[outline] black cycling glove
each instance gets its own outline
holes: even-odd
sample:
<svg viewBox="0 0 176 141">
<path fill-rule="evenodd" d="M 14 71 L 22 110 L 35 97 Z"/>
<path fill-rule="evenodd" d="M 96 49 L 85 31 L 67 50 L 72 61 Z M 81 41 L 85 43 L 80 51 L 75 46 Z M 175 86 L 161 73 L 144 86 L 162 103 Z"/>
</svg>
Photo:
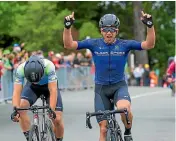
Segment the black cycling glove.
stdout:
<svg viewBox="0 0 176 141">
<path fill-rule="evenodd" d="M 147 16 L 144 16 L 142 20 L 142 21 L 146 26 L 147 24 L 147 27 L 151 28 L 153 25 L 152 15 L 150 18 L 147 18 Z"/>
<path fill-rule="evenodd" d="M 11 119 L 13 122 L 17 122 L 19 121 L 15 121 L 14 118 L 16 116 L 20 117 L 20 113 L 19 115 L 18 111 L 16 111 L 16 107 L 12 108 L 14 109 L 12 114 L 11 115 Z"/>
<path fill-rule="evenodd" d="M 65 19 L 64 22 L 65 28 L 69 29 L 73 23 L 74 21 L 71 17 L 70 20 Z"/>
</svg>

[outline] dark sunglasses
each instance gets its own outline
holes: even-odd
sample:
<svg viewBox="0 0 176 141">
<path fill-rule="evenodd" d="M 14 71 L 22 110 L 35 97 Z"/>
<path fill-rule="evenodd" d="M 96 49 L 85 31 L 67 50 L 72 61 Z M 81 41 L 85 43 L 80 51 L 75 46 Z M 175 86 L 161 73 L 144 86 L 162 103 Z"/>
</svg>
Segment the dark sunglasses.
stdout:
<svg viewBox="0 0 176 141">
<path fill-rule="evenodd" d="M 116 32 L 118 30 L 116 28 L 112 27 L 106 27 L 102 28 L 102 31 L 105 32 Z"/>
</svg>

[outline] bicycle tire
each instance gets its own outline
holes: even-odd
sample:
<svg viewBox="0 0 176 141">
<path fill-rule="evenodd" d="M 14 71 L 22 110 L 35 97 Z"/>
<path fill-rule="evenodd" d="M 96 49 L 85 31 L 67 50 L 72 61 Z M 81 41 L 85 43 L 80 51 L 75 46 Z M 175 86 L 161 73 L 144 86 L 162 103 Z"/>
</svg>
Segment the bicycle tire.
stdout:
<svg viewBox="0 0 176 141">
<path fill-rule="evenodd" d="M 51 140 L 52 141 L 56 141 L 56 138 L 54 132 L 52 128 L 52 124 L 50 120 L 46 120 L 45 125 L 45 131 L 47 138 L 49 135 L 47 134 L 50 134 Z"/>
<path fill-rule="evenodd" d="M 38 126 L 36 125 L 32 125 L 32 126 L 29 133 L 29 141 L 40 141 L 40 137 L 38 136 L 40 136 L 40 132 Z M 33 139 L 33 134 L 35 134 L 37 138 L 37 140 Z"/>
<path fill-rule="evenodd" d="M 117 136 L 113 133 L 110 131 L 110 129 L 107 130 L 106 141 L 120 141 L 118 137 L 119 136 Z"/>
<path fill-rule="evenodd" d="M 123 141 L 122 135 L 119 133 L 117 133 L 117 141 Z"/>
<path fill-rule="evenodd" d="M 118 128 L 116 132 L 117 140 L 118 141 L 123 141 L 122 134 L 120 127 L 119 126 L 119 130 Z"/>
</svg>

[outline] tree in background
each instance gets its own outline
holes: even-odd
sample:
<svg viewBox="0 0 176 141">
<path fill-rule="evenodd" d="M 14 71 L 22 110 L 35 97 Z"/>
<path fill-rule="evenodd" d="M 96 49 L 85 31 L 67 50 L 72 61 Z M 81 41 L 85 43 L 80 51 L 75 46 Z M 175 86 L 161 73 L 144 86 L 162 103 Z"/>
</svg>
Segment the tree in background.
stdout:
<svg viewBox="0 0 176 141">
<path fill-rule="evenodd" d="M 24 2 L 0 2 L 0 14 L 1 18 L 0 25 L 0 45 L 4 47 L 11 45 L 16 42 L 25 42 L 26 44 L 25 49 L 30 50 L 34 50 L 41 49 L 45 52 L 50 50 L 59 51 L 63 50 L 62 34 L 63 28 L 63 21 L 64 17 L 74 11 L 76 20 L 75 19 L 74 28 L 78 31 L 79 35 L 78 39 L 82 40 L 89 36 L 93 38 L 99 37 L 101 36 L 99 31 L 98 24 L 100 17 L 106 13 L 112 13 L 116 14 L 119 18 L 121 22 L 118 38 L 131 39 L 141 40 L 145 39 L 146 31 L 143 27 L 142 23 L 138 17 L 140 12 L 136 8 L 142 9 L 153 16 L 154 24 L 156 31 L 156 40 L 155 49 L 140 54 L 136 53 L 136 58 L 138 62 L 141 60 L 146 62 L 141 62 L 146 64 L 148 60 L 150 64 L 153 68 L 159 68 L 164 71 L 164 69 L 166 66 L 168 57 L 174 55 L 175 39 L 175 24 L 173 21 L 175 18 L 175 2 L 153 2 L 121 2 L 111 1 L 96 1 L 84 2 L 74 1 L 40 2 L 31 2 L 26 1 Z M 139 13 L 136 17 L 134 13 Z M 147 52 L 149 60 L 147 58 Z"/>
<path fill-rule="evenodd" d="M 133 1 L 133 6 L 134 18 L 133 23 L 134 21 L 134 27 L 133 29 L 135 40 L 139 41 L 143 41 L 147 38 L 144 36 L 146 36 L 145 32 L 146 26 L 144 26 L 140 19 L 141 15 L 142 7 L 142 2 L 140 1 L 135 1 L 134 3 Z M 137 51 L 138 50 L 134 51 L 135 53 L 135 58 L 136 62 L 134 63 L 141 64 L 148 64 L 148 57 L 147 50 Z"/>
</svg>

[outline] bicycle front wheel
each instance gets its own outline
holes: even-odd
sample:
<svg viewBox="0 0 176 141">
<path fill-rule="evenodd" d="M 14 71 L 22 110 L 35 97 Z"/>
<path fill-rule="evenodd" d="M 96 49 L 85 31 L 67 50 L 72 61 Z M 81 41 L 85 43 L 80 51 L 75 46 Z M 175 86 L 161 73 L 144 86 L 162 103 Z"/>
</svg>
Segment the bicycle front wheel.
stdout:
<svg viewBox="0 0 176 141">
<path fill-rule="evenodd" d="M 53 133 L 52 122 L 50 120 L 46 120 L 45 127 L 45 134 L 44 139 L 45 137 L 44 141 L 56 141 L 56 138 L 54 132 Z"/>
<path fill-rule="evenodd" d="M 107 132 L 106 141 L 122 141 L 120 140 L 119 140 L 117 136 L 108 129 Z"/>
<path fill-rule="evenodd" d="M 32 125 L 31 129 L 29 133 L 29 141 L 40 141 L 40 131 L 37 125 Z"/>
</svg>

